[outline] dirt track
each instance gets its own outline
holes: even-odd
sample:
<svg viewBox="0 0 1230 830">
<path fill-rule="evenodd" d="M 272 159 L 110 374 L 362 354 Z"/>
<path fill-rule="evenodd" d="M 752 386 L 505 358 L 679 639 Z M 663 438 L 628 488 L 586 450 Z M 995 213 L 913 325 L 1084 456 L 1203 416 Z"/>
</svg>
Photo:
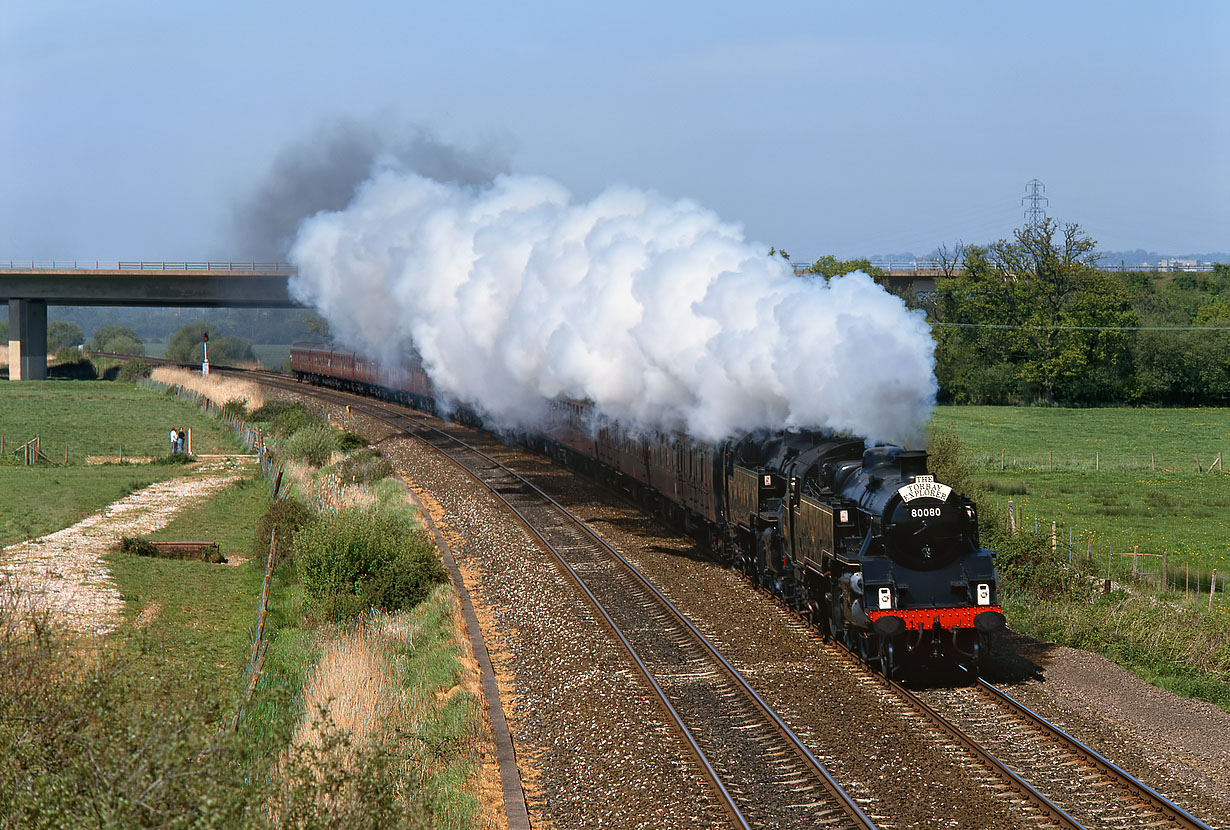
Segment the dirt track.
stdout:
<svg viewBox="0 0 1230 830">
<path fill-rule="evenodd" d="M 0 555 L 0 603 L 19 601 L 27 610 L 47 613 L 51 621 L 77 633 L 100 635 L 111 633 L 118 623 L 122 600 L 102 557 L 123 537 L 149 534 L 167 525 L 179 511 L 206 498 L 244 477 L 242 467 L 251 460 L 243 456 L 227 456 L 199 463 L 186 475 L 151 485 L 64 529 L 33 540 L 6 547 Z"/>
</svg>

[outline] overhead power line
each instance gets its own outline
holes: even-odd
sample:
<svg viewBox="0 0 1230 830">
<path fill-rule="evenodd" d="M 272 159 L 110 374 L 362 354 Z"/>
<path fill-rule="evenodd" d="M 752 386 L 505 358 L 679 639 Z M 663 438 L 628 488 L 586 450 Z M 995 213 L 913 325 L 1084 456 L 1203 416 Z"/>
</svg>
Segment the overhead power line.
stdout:
<svg viewBox="0 0 1230 830">
<path fill-rule="evenodd" d="M 1088 331 L 1230 331 L 1230 326 L 1161 326 L 1157 327 L 1141 326 L 1082 326 L 1060 325 L 1029 325 L 973 323 L 930 322 L 931 327 L 978 328 L 1013 330 L 1063 330 Z"/>
</svg>

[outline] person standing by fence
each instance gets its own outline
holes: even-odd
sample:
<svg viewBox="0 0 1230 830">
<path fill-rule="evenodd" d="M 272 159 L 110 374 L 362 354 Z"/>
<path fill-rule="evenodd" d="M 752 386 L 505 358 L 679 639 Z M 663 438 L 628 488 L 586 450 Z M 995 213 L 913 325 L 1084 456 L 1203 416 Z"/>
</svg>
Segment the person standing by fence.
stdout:
<svg viewBox="0 0 1230 830">
<path fill-rule="evenodd" d="M 171 453 L 174 454 L 178 451 L 178 437 L 177 428 L 172 427 L 170 431 Z"/>
<path fill-rule="evenodd" d="M 177 449 L 179 453 L 183 453 L 185 449 L 185 436 L 186 434 L 183 428 L 179 428 L 177 438 Z"/>
</svg>

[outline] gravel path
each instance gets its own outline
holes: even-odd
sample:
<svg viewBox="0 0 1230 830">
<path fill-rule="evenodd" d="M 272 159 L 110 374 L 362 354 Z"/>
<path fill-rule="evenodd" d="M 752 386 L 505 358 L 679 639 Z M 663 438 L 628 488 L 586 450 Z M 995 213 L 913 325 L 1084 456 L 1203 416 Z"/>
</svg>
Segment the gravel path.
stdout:
<svg viewBox="0 0 1230 830">
<path fill-rule="evenodd" d="M 149 534 L 167 525 L 183 507 L 195 504 L 244 477 L 243 467 L 252 462 L 245 456 L 226 456 L 201 463 L 188 475 L 155 483 L 116 502 L 72 526 L 31 541 L 11 545 L 0 552 L 0 603 L 19 602 L 28 612 L 47 613 L 51 621 L 77 633 L 104 635 L 115 630 L 123 602 L 102 558 L 122 537 Z"/>
</svg>

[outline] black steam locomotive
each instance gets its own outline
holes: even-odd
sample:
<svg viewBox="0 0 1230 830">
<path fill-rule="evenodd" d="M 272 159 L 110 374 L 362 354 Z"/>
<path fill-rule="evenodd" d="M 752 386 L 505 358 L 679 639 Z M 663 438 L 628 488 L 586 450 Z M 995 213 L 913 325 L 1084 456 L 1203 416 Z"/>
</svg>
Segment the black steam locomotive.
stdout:
<svg viewBox="0 0 1230 830">
<path fill-rule="evenodd" d="M 936 657 L 978 666 L 987 655 L 993 636 L 1005 626 L 991 552 L 980 547 L 975 504 L 926 473 L 927 452 L 894 446 L 865 447 L 865 441 L 807 431 L 752 435 L 719 444 L 699 442 L 682 435 L 629 432 L 600 419 L 587 401 L 555 400 L 542 428 L 519 435 L 523 442 L 620 489 L 657 514 L 679 524 L 711 548 L 715 557 L 747 574 L 890 676 L 906 663 Z M 386 370 L 368 358 L 323 346 L 296 344 L 291 353 L 292 368 L 300 378 L 435 410 L 437 400 L 426 374 L 419 365 Z M 446 408 L 472 422 L 478 417 L 450 400 Z"/>
<path fill-rule="evenodd" d="M 990 551 L 980 547 L 975 504 L 926 473 L 927 452 L 884 445 L 866 448 L 862 441 L 804 432 L 782 434 L 730 444 L 726 450 L 727 558 L 888 675 L 903 663 L 926 657 L 942 657 L 980 664 L 988 654 L 992 638 L 1006 623 L 997 599 L 997 576 Z"/>
</svg>

